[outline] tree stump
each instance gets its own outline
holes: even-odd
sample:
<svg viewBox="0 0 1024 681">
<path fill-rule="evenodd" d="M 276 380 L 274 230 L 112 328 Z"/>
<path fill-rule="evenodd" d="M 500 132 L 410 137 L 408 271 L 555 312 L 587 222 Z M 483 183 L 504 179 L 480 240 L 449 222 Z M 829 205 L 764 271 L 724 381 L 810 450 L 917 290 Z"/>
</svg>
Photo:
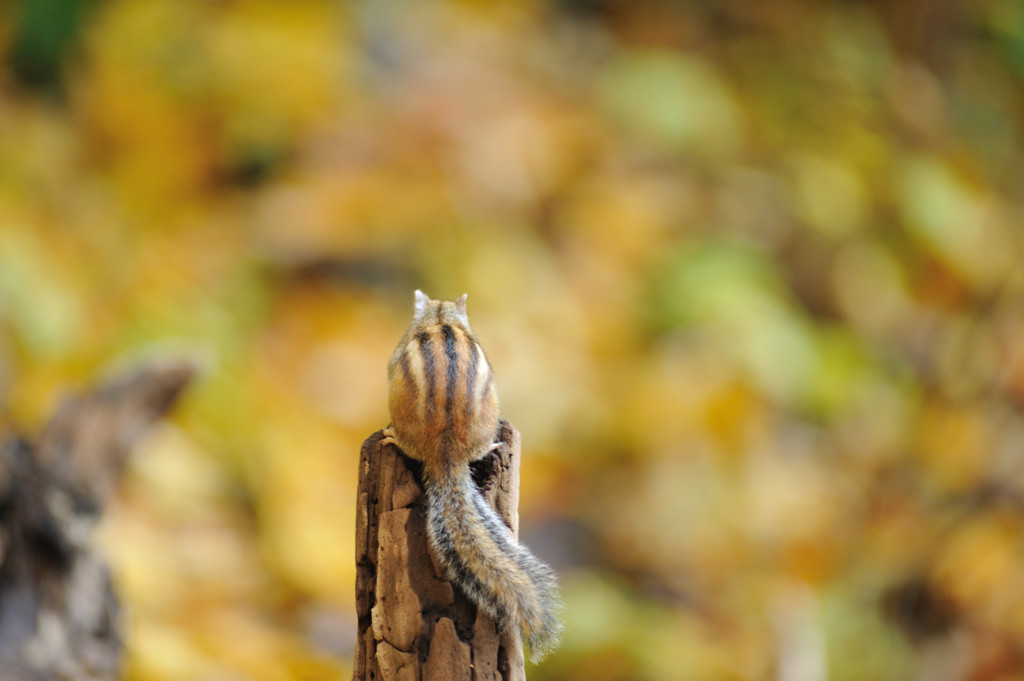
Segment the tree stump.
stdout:
<svg viewBox="0 0 1024 681">
<path fill-rule="evenodd" d="M 0 444 L 0 678 L 4 681 L 112 681 L 119 677 L 121 650 L 117 604 L 107 563 L 91 545 L 91 533 L 132 447 L 149 425 L 169 409 L 193 374 L 191 365 L 178 362 L 155 363 L 120 376 L 64 404 L 34 442 L 16 435 L 5 435 Z"/>
<path fill-rule="evenodd" d="M 421 464 L 402 455 L 394 445 L 380 446 L 381 430 L 364 441 L 361 449 L 356 524 L 356 606 L 358 617 L 358 632 L 353 681 L 525 681 L 524 658 L 519 633 L 500 633 L 492 619 L 481 611 L 449 582 L 430 554 L 427 538 Z M 498 440 L 503 446 L 472 465 L 473 477 L 488 503 L 497 510 L 514 535 L 518 534 L 520 435 L 507 421 L 500 421 Z"/>
</svg>

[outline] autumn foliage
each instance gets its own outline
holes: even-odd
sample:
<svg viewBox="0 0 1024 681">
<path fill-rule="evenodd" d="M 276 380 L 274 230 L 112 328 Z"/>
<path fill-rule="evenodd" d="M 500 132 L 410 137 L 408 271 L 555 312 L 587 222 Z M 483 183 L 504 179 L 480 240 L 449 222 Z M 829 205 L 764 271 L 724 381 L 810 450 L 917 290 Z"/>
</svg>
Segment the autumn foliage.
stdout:
<svg viewBox="0 0 1024 681">
<path fill-rule="evenodd" d="M 157 427 L 133 459 L 101 532 L 124 604 L 127 681 L 347 679 L 354 645 L 354 512 L 359 444 L 386 422 L 384 365 L 408 321 L 415 287 L 439 298 L 469 293 L 470 316 L 495 368 L 505 416 L 523 434 L 522 538 L 561 573 L 566 602 L 564 646 L 528 674 L 534 680 L 784 680 L 1020 679 L 1024 665 L 1024 8 L 1013 0 L 930 1 L 629 2 L 625 0 L 367 2 L 246 0 L 27 0 L 0 6 L 0 393 L 8 418 L 30 429 L 44 422 L 57 400 L 109 365 L 145 353 L 183 354 L 205 367 L 171 420 Z"/>
</svg>

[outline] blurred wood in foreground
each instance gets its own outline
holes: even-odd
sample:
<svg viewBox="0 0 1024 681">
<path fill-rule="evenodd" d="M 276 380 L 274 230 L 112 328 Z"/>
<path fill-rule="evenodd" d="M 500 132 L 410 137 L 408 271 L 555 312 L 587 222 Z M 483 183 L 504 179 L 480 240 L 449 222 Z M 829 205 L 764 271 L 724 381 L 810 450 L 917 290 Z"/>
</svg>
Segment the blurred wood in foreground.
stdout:
<svg viewBox="0 0 1024 681">
<path fill-rule="evenodd" d="M 118 376 L 63 404 L 35 442 L 17 435 L 5 434 L 0 449 L 0 681 L 57 680 L 98 681 L 118 678 L 121 648 L 117 603 L 106 561 L 91 545 L 91 537 L 108 496 L 131 449 L 150 424 L 169 410 L 194 373 L 193 367 L 181 361 L 154 362 Z"/>
<path fill-rule="evenodd" d="M 490 617 L 482 612 L 445 578 L 429 553 L 420 464 L 400 454 L 394 446 L 380 446 L 380 430 L 364 441 L 361 451 L 356 522 L 356 607 L 359 620 L 353 679 L 359 681 L 523 681 L 525 677 L 522 644 L 518 634 L 501 634 Z M 498 437 L 502 447 L 472 465 L 474 479 L 485 498 L 517 536 L 518 530 L 520 435 L 507 421 L 501 420 Z"/>
</svg>

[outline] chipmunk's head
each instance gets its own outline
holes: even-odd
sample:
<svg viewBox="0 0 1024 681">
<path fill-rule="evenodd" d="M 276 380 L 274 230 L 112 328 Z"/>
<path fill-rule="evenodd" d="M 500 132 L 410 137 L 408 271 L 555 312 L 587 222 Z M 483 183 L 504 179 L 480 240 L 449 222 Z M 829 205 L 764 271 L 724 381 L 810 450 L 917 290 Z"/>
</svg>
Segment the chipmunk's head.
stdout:
<svg viewBox="0 0 1024 681">
<path fill-rule="evenodd" d="M 462 295 L 454 301 L 433 300 L 420 290 L 415 290 L 414 324 L 447 324 L 460 326 L 469 331 L 470 327 L 466 309 L 467 294 Z"/>
</svg>

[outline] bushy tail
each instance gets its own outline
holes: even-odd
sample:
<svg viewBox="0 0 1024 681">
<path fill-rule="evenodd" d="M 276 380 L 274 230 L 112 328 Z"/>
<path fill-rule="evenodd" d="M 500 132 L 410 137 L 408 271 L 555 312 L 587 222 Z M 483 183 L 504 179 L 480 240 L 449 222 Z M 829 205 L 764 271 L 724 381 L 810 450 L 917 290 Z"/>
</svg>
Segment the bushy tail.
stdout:
<svg viewBox="0 0 1024 681">
<path fill-rule="evenodd" d="M 429 541 L 449 579 L 459 586 L 465 594 L 494 619 L 503 630 L 520 629 L 534 662 L 557 645 L 561 629 L 557 614 L 560 607 L 556 576 L 553 570 L 516 541 L 498 515 L 486 502 L 472 480 L 467 466 L 460 470 L 428 471 L 426 476 L 427 524 Z"/>
</svg>

